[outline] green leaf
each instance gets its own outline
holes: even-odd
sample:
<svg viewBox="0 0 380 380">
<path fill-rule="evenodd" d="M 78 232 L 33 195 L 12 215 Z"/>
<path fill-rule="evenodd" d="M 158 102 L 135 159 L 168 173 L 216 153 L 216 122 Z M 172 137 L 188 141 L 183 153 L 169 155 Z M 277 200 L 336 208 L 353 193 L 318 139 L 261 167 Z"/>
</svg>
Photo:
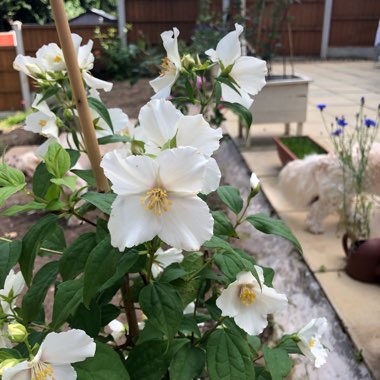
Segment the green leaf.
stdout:
<svg viewBox="0 0 380 380">
<path fill-rule="evenodd" d="M 120 308 L 112 304 L 101 305 L 101 326 L 105 326 L 118 317 L 121 313 Z"/>
<path fill-rule="evenodd" d="M 10 207 L 1 213 L 0 215 L 5 216 L 12 216 L 17 214 L 21 212 L 23 212 L 35 210 L 42 210 L 46 208 L 46 204 L 33 201 L 29 203 L 21 205 L 14 205 Z"/>
<path fill-rule="evenodd" d="M 250 271 L 259 282 L 258 274 L 255 268 L 255 260 L 251 257 L 242 251 L 238 250 L 223 252 L 214 254 L 213 258 L 216 264 L 224 274 L 228 277 L 230 281 L 235 281 L 237 274 L 243 271 L 245 272 Z"/>
<path fill-rule="evenodd" d="M 38 105 L 44 101 L 48 99 L 53 96 L 59 92 L 60 88 L 58 85 L 54 86 L 51 86 L 50 84 L 50 86 L 44 89 L 43 95 L 40 100 L 37 104 Z"/>
<path fill-rule="evenodd" d="M 108 125 L 111 129 L 113 133 L 114 131 L 111 119 L 108 110 L 102 102 L 95 98 L 89 96 L 88 101 L 89 107 L 96 111 L 99 115 Z"/>
<path fill-rule="evenodd" d="M 129 142 L 131 141 L 131 137 L 130 136 L 122 135 L 108 135 L 110 136 L 106 136 L 99 138 L 98 137 L 98 142 L 100 145 L 114 143 L 121 142 L 126 143 L 124 142 Z"/>
<path fill-rule="evenodd" d="M 69 171 L 71 163 L 70 156 L 62 147 L 59 143 L 53 143 L 49 145 L 48 150 L 44 157 L 44 159 L 48 172 L 57 178 L 61 178 Z"/>
<path fill-rule="evenodd" d="M 204 350 L 200 348 L 194 347 L 188 344 L 179 349 L 173 358 L 171 362 L 169 371 L 171 380 L 191 380 L 198 377 L 201 373 L 205 365 L 206 358 Z"/>
<path fill-rule="evenodd" d="M 280 236 L 286 239 L 292 243 L 298 251 L 298 252 L 302 254 L 302 248 L 300 244 L 296 238 L 284 222 L 280 220 L 270 218 L 269 216 L 261 213 L 246 217 L 246 220 L 254 226 L 258 230 L 266 234 L 270 234 Z"/>
<path fill-rule="evenodd" d="M 49 173 L 46 167 L 45 163 L 41 162 L 37 167 L 32 180 L 32 189 L 34 194 L 40 197 L 45 199 L 46 194 L 47 194 L 50 187 L 53 186 L 50 181 L 53 177 L 53 175 Z"/>
<path fill-rule="evenodd" d="M 0 348 L 0 363 L 5 360 L 8 359 L 16 358 L 17 359 L 22 359 L 20 352 L 14 349 L 2 348 Z"/>
<path fill-rule="evenodd" d="M 85 181 L 86 181 L 89 186 L 93 186 L 96 187 L 96 181 L 94 177 L 91 169 L 86 170 L 72 169 L 71 172 L 73 173 Z"/>
<path fill-rule="evenodd" d="M 52 327 L 55 329 L 59 328 L 62 324 L 66 322 L 69 317 L 73 315 L 78 307 L 82 303 L 83 289 L 83 277 L 75 280 L 69 280 L 62 283 L 57 286 L 57 290 L 55 296 L 53 308 Z"/>
<path fill-rule="evenodd" d="M 70 158 L 70 168 L 74 167 L 79 159 L 80 157 L 80 152 L 78 150 L 72 149 L 65 149 L 68 154 L 69 154 Z"/>
<path fill-rule="evenodd" d="M 106 236 L 90 253 L 87 260 L 84 273 L 83 303 L 88 307 L 92 299 L 103 285 L 115 274 L 122 254 L 117 248 L 112 247 L 110 240 L 110 236 Z"/>
<path fill-rule="evenodd" d="M 245 124 L 248 129 L 251 127 L 252 121 L 252 115 L 249 109 L 245 108 L 245 107 L 238 103 L 232 103 L 224 101 L 221 101 L 220 104 L 221 105 L 231 110 L 240 117 Z"/>
<path fill-rule="evenodd" d="M 108 193 L 86 192 L 88 193 L 83 194 L 82 197 L 84 199 L 95 206 L 100 210 L 105 213 L 105 214 L 110 215 L 111 211 L 111 208 L 112 204 L 116 198 L 116 194 Z"/>
<path fill-rule="evenodd" d="M 18 260 L 22 250 L 22 242 L 19 240 L 8 242 L 0 240 L 0 289 L 3 289 L 5 280 L 11 269 L 14 267 Z"/>
<path fill-rule="evenodd" d="M 96 239 L 97 243 L 100 243 L 108 234 L 109 236 L 108 223 L 106 220 L 100 218 L 97 218 L 96 225 Z"/>
<path fill-rule="evenodd" d="M 8 186 L 0 188 L 0 206 L 2 206 L 5 201 L 11 196 L 21 190 L 25 187 L 25 184 L 17 186 Z"/>
<path fill-rule="evenodd" d="M 4 163 L 0 163 L 0 187 L 17 187 L 23 185 L 25 186 L 26 182 L 24 174 L 19 170 L 12 167 Z"/>
<path fill-rule="evenodd" d="M 179 294 L 174 287 L 168 284 L 158 283 L 154 283 L 148 285 L 141 290 L 139 300 L 140 305 L 144 313 L 152 324 L 166 335 L 170 340 L 174 337 L 180 326 L 183 315 L 183 307 L 180 295 Z"/>
<path fill-rule="evenodd" d="M 22 251 L 19 260 L 20 267 L 24 278 L 29 287 L 31 283 L 35 259 L 40 250 L 43 243 L 54 231 L 57 227 L 58 216 L 50 214 L 40 219 L 35 225 L 33 225 L 30 229 L 25 235 L 22 240 Z"/>
<path fill-rule="evenodd" d="M 287 336 L 283 336 L 282 340 L 278 346 L 289 354 L 296 354 L 303 355 L 302 351 L 300 349 L 295 341 Z"/>
<path fill-rule="evenodd" d="M 165 374 L 169 365 L 169 359 L 167 358 L 168 342 L 160 340 L 148 340 L 134 347 L 129 353 L 126 364 L 127 369 L 130 375 L 133 380 L 161 380 Z"/>
<path fill-rule="evenodd" d="M 217 189 L 217 193 L 222 202 L 236 214 L 240 213 L 243 207 L 243 201 L 240 195 L 240 190 L 231 186 L 222 186 Z"/>
<path fill-rule="evenodd" d="M 50 181 L 55 184 L 59 186 L 64 186 L 68 187 L 71 191 L 74 191 L 76 188 L 77 177 L 75 176 L 66 176 L 62 178 L 52 178 Z"/>
<path fill-rule="evenodd" d="M 126 369 L 119 355 L 109 346 L 100 342 L 96 342 L 96 349 L 95 356 L 91 358 L 88 358 L 84 361 L 72 364 L 77 373 L 77 378 L 81 380 L 129 380 L 130 378 Z"/>
<path fill-rule="evenodd" d="M 186 275 L 186 272 L 179 263 L 174 263 L 165 268 L 159 279 L 160 282 L 164 282 L 168 283 Z"/>
<path fill-rule="evenodd" d="M 101 310 L 98 304 L 93 301 L 89 307 L 90 308 L 86 308 L 83 303 L 81 303 L 74 314 L 70 320 L 70 327 L 82 330 L 86 332 L 90 337 L 96 338 L 101 328 Z"/>
<path fill-rule="evenodd" d="M 227 78 L 223 76 L 220 76 L 216 78 L 216 81 L 224 84 L 229 87 L 239 95 L 240 95 L 240 93 L 237 87 Z"/>
<path fill-rule="evenodd" d="M 27 292 L 24 296 L 22 302 L 22 313 L 24 320 L 30 322 L 34 320 L 37 316 L 43 303 L 50 285 L 54 282 L 57 276 L 58 272 L 58 261 L 54 261 L 46 264 L 38 271 L 34 277 L 33 281 L 31 286 Z"/>
<path fill-rule="evenodd" d="M 204 247 L 206 248 L 213 249 L 221 249 L 229 251 L 233 251 L 233 249 L 231 245 L 226 241 L 216 236 L 213 236 L 212 239 L 204 243 Z"/>
<path fill-rule="evenodd" d="M 250 351 L 248 344 L 238 332 L 224 329 L 218 329 L 211 334 L 207 342 L 206 352 L 207 358 L 207 364 L 210 380 L 237 380 L 255 380 L 255 374 Z"/>
<path fill-rule="evenodd" d="M 66 248 L 66 244 L 64 232 L 63 228 L 57 224 L 56 225 L 54 231 L 44 240 L 43 244 L 43 248 L 45 248 L 61 252 Z M 42 251 L 38 253 L 40 254 L 38 255 L 47 255 L 51 253 L 43 251 Z"/>
<path fill-rule="evenodd" d="M 281 380 L 285 378 L 289 373 L 292 368 L 292 362 L 288 355 L 286 351 L 281 348 L 277 348 L 271 349 L 265 345 L 263 350 L 266 366 L 272 376 L 272 380 Z"/>
<path fill-rule="evenodd" d="M 212 211 L 212 215 L 214 220 L 214 236 L 223 237 L 238 237 L 238 236 L 230 220 L 225 214 L 224 212 L 220 211 Z"/>
</svg>

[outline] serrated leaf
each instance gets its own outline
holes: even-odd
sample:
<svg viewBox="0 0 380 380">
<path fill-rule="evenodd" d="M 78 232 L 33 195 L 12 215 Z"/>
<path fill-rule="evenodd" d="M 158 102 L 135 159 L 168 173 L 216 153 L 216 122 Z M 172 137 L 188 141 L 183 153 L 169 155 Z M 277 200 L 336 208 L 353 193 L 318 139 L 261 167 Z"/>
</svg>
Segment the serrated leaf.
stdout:
<svg viewBox="0 0 380 380">
<path fill-rule="evenodd" d="M 171 380 L 191 380 L 198 377 L 201 373 L 205 365 L 206 358 L 205 351 L 200 348 L 194 347 L 188 344 L 179 349 L 172 359 L 170 366 L 169 372 Z"/>
<path fill-rule="evenodd" d="M 207 358 L 207 366 L 210 380 L 237 380 L 253 380 L 256 378 L 251 355 L 248 344 L 242 337 L 241 335 L 234 331 L 223 329 L 218 329 L 211 334 L 207 342 L 206 352 Z"/>
<path fill-rule="evenodd" d="M 14 205 L 8 208 L 0 214 L 0 215 L 5 216 L 12 216 L 17 214 L 21 212 L 24 212 L 36 210 L 42 210 L 46 208 L 46 204 L 32 201 L 34 202 L 29 203 L 21 205 Z"/>
<path fill-rule="evenodd" d="M 40 250 L 43 243 L 54 231 L 57 227 L 58 216 L 50 214 L 40 219 L 35 225 L 33 225 L 30 229 L 25 235 L 22 240 L 22 251 L 19 260 L 21 270 L 24 278 L 28 286 L 30 286 L 34 265 L 35 259 Z"/>
<path fill-rule="evenodd" d="M 84 361 L 72 364 L 77 374 L 77 378 L 81 380 L 129 380 L 130 378 L 126 369 L 119 355 L 109 346 L 103 343 L 96 342 L 96 347 L 95 356 L 91 358 L 88 358 Z"/>
<path fill-rule="evenodd" d="M 78 307 L 82 303 L 83 289 L 83 277 L 75 280 L 69 280 L 62 283 L 57 286 L 57 290 L 55 296 L 53 308 L 52 327 L 55 329 L 59 328 L 62 324 L 66 322 L 69 317 L 73 315 Z"/>
<path fill-rule="evenodd" d="M 82 330 L 86 332 L 86 334 L 94 338 L 96 338 L 101 328 L 101 309 L 97 303 L 93 301 L 87 309 L 82 302 L 70 319 L 70 327 Z"/>
<path fill-rule="evenodd" d="M 14 194 L 21 190 L 25 187 L 26 184 L 22 184 L 24 185 L 14 186 L 8 186 L 0 188 L 0 206 L 2 206 L 6 200 Z"/>
<path fill-rule="evenodd" d="M 180 295 L 179 294 L 174 287 L 168 284 L 158 283 L 154 283 L 148 285 L 141 290 L 139 298 L 139 302 L 143 312 L 147 316 L 150 323 L 165 334 L 170 340 L 174 337 L 180 326 L 183 315 L 183 307 Z"/>
<path fill-rule="evenodd" d="M 229 218 L 221 211 L 212 211 L 212 215 L 214 220 L 214 236 L 223 237 L 238 237 L 236 232 Z"/>
<path fill-rule="evenodd" d="M 58 261 L 54 261 L 46 264 L 37 272 L 33 279 L 32 285 L 24 296 L 22 302 L 22 313 L 24 320 L 31 322 L 36 318 L 40 310 L 41 305 L 44 301 L 48 290 L 50 286 L 55 280 L 57 276 L 58 272 Z"/>
<path fill-rule="evenodd" d="M 83 302 L 85 306 L 89 306 L 92 299 L 100 289 L 116 272 L 122 253 L 116 248 L 112 247 L 110 240 L 110 236 L 106 236 L 90 253 L 87 260 L 84 272 Z M 106 261 L 107 265 L 103 265 Z M 98 269 L 102 267 L 102 271 Z"/>
<path fill-rule="evenodd" d="M 57 178 L 61 178 L 69 171 L 71 163 L 70 155 L 64 150 L 60 144 L 56 143 L 49 144 L 48 150 L 44 157 L 46 168 L 50 174 Z"/>
<path fill-rule="evenodd" d="M 76 150 L 72 149 L 65 149 L 68 154 L 69 154 L 70 158 L 70 168 L 74 167 L 79 159 L 80 157 L 80 152 Z"/>
<path fill-rule="evenodd" d="M 82 197 L 84 199 L 95 206 L 100 210 L 105 213 L 105 214 L 110 215 L 111 211 L 111 208 L 112 204 L 116 198 L 116 194 L 108 193 L 86 192 L 88 193 L 83 194 Z"/>
<path fill-rule="evenodd" d="M 251 224 L 258 230 L 266 234 L 270 234 L 282 237 L 291 242 L 297 250 L 298 252 L 302 254 L 302 248 L 300 244 L 296 238 L 288 227 L 283 221 L 269 217 L 270 216 L 260 213 L 247 217 L 246 220 Z"/>
<path fill-rule="evenodd" d="M 229 251 L 233 251 L 233 249 L 230 244 L 226 241 L 216 236 L 213 236 L 210 240 L 204 243 L 204 247 L 206 248 L 213 249 L 221 249 Z"/>
<path fill-rule="evenodd" d="M 231 186 L 222 186 L 217 189 L 217 193 L 222 202 L 230 209 L 236 214 L 240 213 L 243 207 L 243 201 L 240 195 L 240 190 Z"/>
<path fill-rule="evenodd" d="M 49 173 L 46 167 L 45 163 L 41 162 L 37 167 L 32 180 L 32 185 L 33 193 L 38 196 L 45 199 L 45 197 L 49 189 L 52 185 L 50 181 L 53 177 L 53 175 Z"/>
<path fill-rule="evenodd" d="M 105 106 L 102 102 L 95 98 L 91 97 L 90 97 L 86 100 L 88 100 L 89 107 L 96 111 L 99 115 L 108 125 L 111 129 L 112 133 L 114 131 L 112 123 L 108 109 Z"/>
<path fill-rule="evenodd" d="M 272 377 L 272 380 L 281 380 L 285 378 L 289 373 L 292 367 L 292 362 L 288 355 L 286 351 L 281 348 L 275 348 L 271 349 L 265 345 L 263 350 L 266 367 L 269 371 Z"/>
<path fill-rule="evenodd" d="M 14 349 L 4 348 L 0 348 L 0 363 L 5 360 L 8 359 L 22 359 L 20 352 Z"/>
<path fill-rule="evenodd" d="M 0 240 L 0 289 L 3 289 L 5 280 L 10 271 L 16 264 L 18 260 L 22 250 L 22 242 L 19 240 L 8 242 Z"/>
<path fill-rule="evenodd" d="M 25 176 L 21 171 L 10 166 L 4 163 L 0 163 L 0 187 L 17 187 L 21 185 L 25 185 L 26 183 Z"/>
</svg>

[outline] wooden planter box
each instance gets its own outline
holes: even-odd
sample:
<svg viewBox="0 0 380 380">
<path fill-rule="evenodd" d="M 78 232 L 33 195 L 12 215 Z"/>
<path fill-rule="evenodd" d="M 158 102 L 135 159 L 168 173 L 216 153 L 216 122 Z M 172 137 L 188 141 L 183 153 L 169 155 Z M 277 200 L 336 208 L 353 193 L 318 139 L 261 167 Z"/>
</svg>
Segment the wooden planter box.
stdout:
<svg viewBox="0 0 380 380">
<path fill-rule="evenodd" d="M 313 154 L 328 154 L 327 150 L 310 137 L 308 136 L 289 136 L 285 137 L 272 137 L 275 143 L 278 151 L 278 154 L 283 166 L 284 166 L 290 161 L 297 159 L 301 159 L 308 155 Z M 283 142 L 290 139 L 294 140 L 299 139 L 301 142 L 298 144 L 302 144 L 303 139 L 303 151 L 298 156 Z"/>
<path fill-rule="evenodd" d="M 297 135 L 302 135 L 303 123 L 306 121 L 307 107 L 308 87 L 311 79 L 307 77 L 295 76 L 289 76 L 285 78 L 282 76 L 272 76 L 267 82 L 261 91 L 254 97 L 254 101 L 250 109 L 253 116 L 253 124 L 284 123 L 285 127 L 285 135 L 289 134 L 290 127 L 290 123 L 297 123 Z M 240 126 L 239 133 L 239 137 L 242 137 L 242 126 Z"/>
</svg>

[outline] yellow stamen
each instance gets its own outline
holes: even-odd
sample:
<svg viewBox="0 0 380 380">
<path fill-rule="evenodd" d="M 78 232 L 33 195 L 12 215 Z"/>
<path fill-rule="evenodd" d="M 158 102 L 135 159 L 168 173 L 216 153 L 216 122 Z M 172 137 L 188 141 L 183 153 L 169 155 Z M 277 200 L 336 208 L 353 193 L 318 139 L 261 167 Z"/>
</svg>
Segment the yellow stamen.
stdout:
<svg viewBox="0 0 380 380">
<path fill-rule="evenodd" d="M 60 56 L 56 55 L 53 60 L 54 62 L 58 63 L 62 61 L 62 58 Z"/>
<path fill-rule="evenodd" d="M 167 57 L 164 57 L 162 61 L 160 67 L 161 67 L 160 76 L 162 76 L 172 72 L 174 72 L 176 71 L 176 67 L 174 63 Z"/>
<path fill-rule="evenodd" d="M 251 286 L 247 285 L 243 285 L 240 289 L 240 293 L 239 296 L 240 300 L 244 305 L 248 306 L 255 302 L 256 298 L 256 294 L 253 290 Z"/>
<path fill-rule="evenodd" d="M 313 348 L 317 340 L 313 338 L 309 341 L 309 348 Z"/>
<path fill-rule="evenodd" d="M 45 363 L 41 362 L 37 362 L 39 363 L 34 364 L 31 370 L 32 373 L 31 380 L 56 380 L 56 379 L 53 373 L 53 370 L 50 364 Z"/>
<path fill-rule="evenodd" d="M 39 126 L 42 128 L 46 126 L 47 122 L 46 120 L 41 119 L 39 122 Z"/>
<path fill-rule="evenodd" d="M 156 187 L 146 192 L 146 195 L 141 197 L 141 204 L 146 207 L 144 208 L 153 212 L 157 215 L 161 215 L 164 211 L 165 212 L 169 211 L 169 207 L 173 202 L 168 199 L 167 191 L 158 187 Z"/>
</svg>

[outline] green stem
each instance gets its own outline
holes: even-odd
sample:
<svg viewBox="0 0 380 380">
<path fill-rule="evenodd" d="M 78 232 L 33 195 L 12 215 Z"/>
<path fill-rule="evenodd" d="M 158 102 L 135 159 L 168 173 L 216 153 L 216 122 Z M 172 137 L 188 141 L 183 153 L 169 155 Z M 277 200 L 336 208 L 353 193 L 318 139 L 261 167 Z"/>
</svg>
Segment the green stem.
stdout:
<svg viewBox="0 0 380 380">
<path fill-rule="evenodd" d="M 39 250 L 44 251 L 49 253 L 58 254 L 62 255 L 64 253 L 61 251 L 59 251 L 46 248 L 42 247 L 39 248 L 41 249 Z M 8 242 L 12 242 L 13 240 L 2 237 L 0 237 L 0 240 L 3 241 Z"/>
</svg>

